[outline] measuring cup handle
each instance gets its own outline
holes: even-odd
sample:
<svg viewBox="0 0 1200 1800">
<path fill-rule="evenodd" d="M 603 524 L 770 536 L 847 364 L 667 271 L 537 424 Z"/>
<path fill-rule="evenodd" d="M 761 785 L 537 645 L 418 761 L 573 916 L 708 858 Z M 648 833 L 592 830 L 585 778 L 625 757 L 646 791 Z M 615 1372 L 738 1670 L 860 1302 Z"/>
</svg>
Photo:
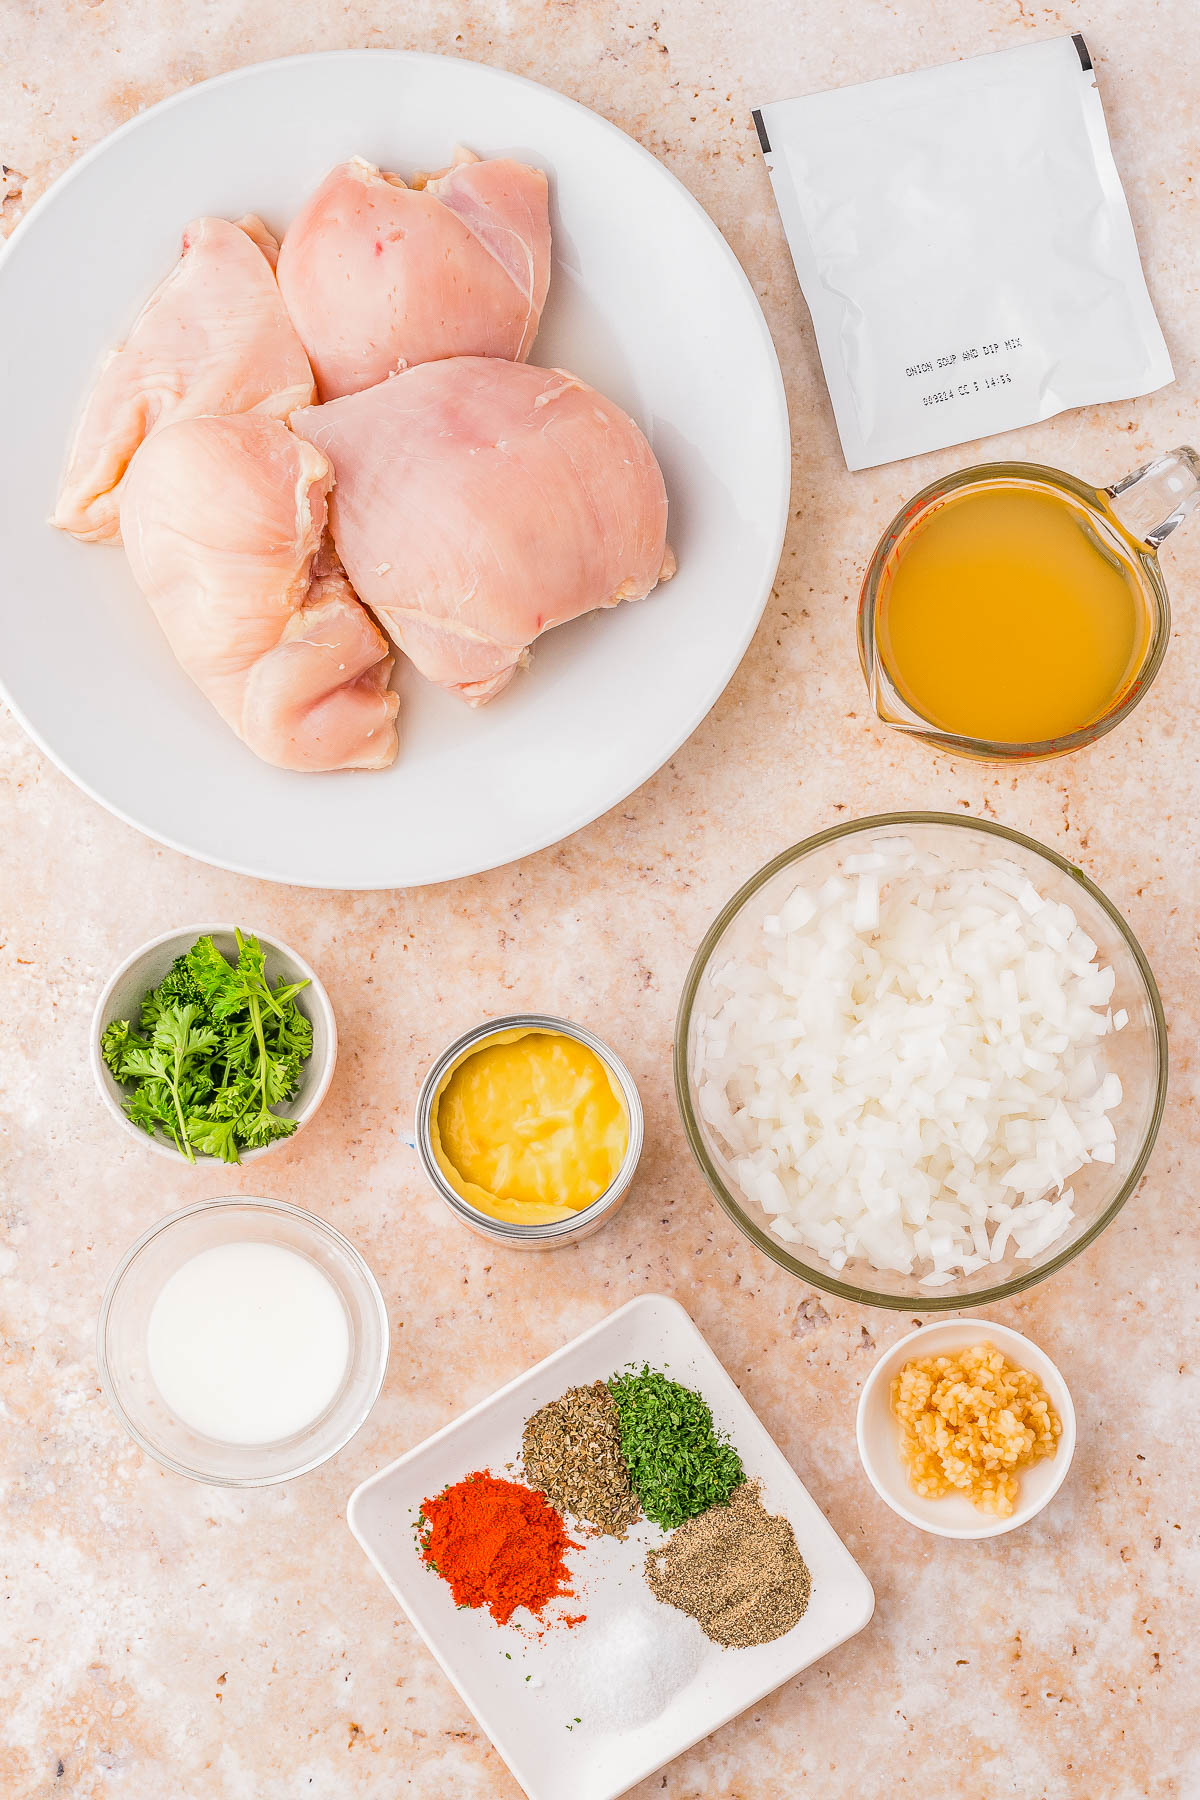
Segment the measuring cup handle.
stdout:
<svg viewBox="0 0 1200 1800">
<path fill-rule="evenodd" d="M 1155 551 L 1167 536 L 1186 518 L 1200 500 L 1200 455 L 1187 445 L 1176 448 L 1148 462 L 1105 490 L 1111 501 L 1122 503 L 1113 507 L 1123 525 Z"/>
</svg>

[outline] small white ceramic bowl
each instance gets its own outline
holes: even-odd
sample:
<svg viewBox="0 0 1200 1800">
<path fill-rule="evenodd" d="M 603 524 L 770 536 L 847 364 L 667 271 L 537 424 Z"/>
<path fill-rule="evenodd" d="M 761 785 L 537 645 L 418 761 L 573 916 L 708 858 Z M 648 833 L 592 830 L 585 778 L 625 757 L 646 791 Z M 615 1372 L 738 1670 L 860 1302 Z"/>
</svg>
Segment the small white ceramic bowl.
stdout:
<svg viewBox="0 0 1200 1800">
<path fill-rule="evenodd" d="M 99 1049 L 103 1032 L 112 1020 L 137 1019 L 144 995 L 164 978 L 174 961 L 203 936 L 211 936 L 218 949 L 231 961 L 236 961 L 237 949 L 234 925 L 202 923 L 169 931 L 139 947 L 114 971 L 99 996 L 92 1021 L 90 1051 L 91 1064 L 98 1092 L 107 1110 L 128 1137 L 159 1154 L 185 1164 L 187 1160 L 168 1139 L 158 1134 L 152 1137 L 131 1122 L 123 1110 L 126 1093 L 104 1063 Z M 298 1131 L 315 1115 L 330 1085 L 337 1057 L 337 1029 L 327 992 L 312 967 L 292 949 L 262 931 L 241 927 L 243 937 L 254 935 L 263 947 L 267 978 L 273 985 L 281 976 L 288 981 L 307 980 L 308 984 L 297 997 L 297 1004 L 313 1025 L 313 1052 L 301 1070 L 299 1091 L 281 1112 L 296 1120 Z M 279 1145 L 292 1142 L 296 1133 L 265 1146 L 241 1150 L 242 1164 L 263 1157 Z M 215 1162 L 215 1157 L 199 1156 L 196 1164 Z"/>
<path fill-rule="evenodd" d="M 1026 1523 L 1045 1507 L 1061 1487 L 1070 1467 L 1076 1443 L 1076 1418 L 1070 1392 L 1058 1368 L 1040 1348 L 1017 1331 L 987 1319 L 969 1318 L 935 1321 L 903 1337 L 877 1361 L 862 1390 L 857 1413 L 857 1443 L 862 1464 L 875 1490 L 897 1514 L 926 1532 L 949 1538 L 978 1539 L 1000 1536 Z M 1012 1362 L 1038 1376 L 1063 1427 L 1055 1455 L 1018 1472 L 1019 1500 L 1011 1516 L 1000 1518 L 979 1511 L 966 1496 L 955 1492 L 936 1499 L 924 1499 L 911 1488 L 899 1452 L 899 1428 L 890 1407 L 891 1382 L 908 1360 L 956 1352 L 984 1341 L 990 1342 Z"/>
</svg>

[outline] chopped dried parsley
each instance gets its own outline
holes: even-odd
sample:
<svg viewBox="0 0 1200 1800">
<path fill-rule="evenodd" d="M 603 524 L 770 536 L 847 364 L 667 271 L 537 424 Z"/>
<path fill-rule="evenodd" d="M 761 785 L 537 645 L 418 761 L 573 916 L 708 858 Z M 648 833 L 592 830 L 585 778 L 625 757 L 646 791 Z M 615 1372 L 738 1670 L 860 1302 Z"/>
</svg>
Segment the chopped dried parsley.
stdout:
<svg viewBox="0 0 1200 1800">
<path fill-rule="evenodd" d="M 796 1544 L 792 1526 L 785 1517 L 768 1514 L 762 1504 L 758 1482 L 745 1482 L 737 1488 L 728 1504 L 711 1509 L 681 1526 L 664 1545 L 650 1550 L 644 1563 L 647 1581 L 656 1598 L 693 1616 L 711 1641 L 732 1649 L 771 1642 L 792 1629 L 808 1608 L 812 1578 Z"/>
<path fill-rule="evenodd" d="M 717 1434 L 709 1407 L 698 1394 L 644 1364 L 641 1370 L 614 1377 L 607 1383 L 617 1407 L 622 1448 L 634 1492 L 647 1518 L 669 1530 L 714 1506 L 725 1504 L 745 1475 L 736 1449 Z"/>
</svg>

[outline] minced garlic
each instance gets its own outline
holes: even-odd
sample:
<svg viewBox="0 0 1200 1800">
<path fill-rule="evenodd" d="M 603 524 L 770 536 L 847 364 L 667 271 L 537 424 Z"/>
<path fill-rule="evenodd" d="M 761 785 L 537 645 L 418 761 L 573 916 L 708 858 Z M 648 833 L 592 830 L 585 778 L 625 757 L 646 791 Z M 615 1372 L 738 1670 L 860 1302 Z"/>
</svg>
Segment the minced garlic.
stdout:
<svg viewBox="0 0 1200 1800">
<path fill-rule="evenodd" d="M 979 1510 L 1005 1518 L 1013 1513 L 1018 1495 L 1017 1471 L 1055 1453 L 1062 1426 L 1037 1375 L 1011 1363 L 992 1344 L 984 1342 L 950 1354 L 909 1360 L 891 1383 L 891 1409 L 900 1426 L 900 1452 L 913 1490 L 924 1498 L 938 1498 L 953 1490 L 965 1492 Z"/>
</svg>

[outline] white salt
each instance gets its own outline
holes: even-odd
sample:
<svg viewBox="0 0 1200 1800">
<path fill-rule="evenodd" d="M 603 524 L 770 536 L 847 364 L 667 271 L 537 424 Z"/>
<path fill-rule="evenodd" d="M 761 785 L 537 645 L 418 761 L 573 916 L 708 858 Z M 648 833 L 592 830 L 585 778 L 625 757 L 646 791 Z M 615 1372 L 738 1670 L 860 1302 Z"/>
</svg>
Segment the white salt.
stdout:
<svg viewBox="0 0 1200 1800">
<path fill-rule="evenodd" d="M 577 1715 L 581 1728 L 604 1733 L 636 1728 L 657 1718 L 697 1673 L 708 1644 L 699 1624 L 676 1608 L 660 1603 L 648 1594 L 631 1598 L 606 1615 L 592 1619 L 572 1633 L 572 1641 L 561 1665 L 561 1689 L 573 1720 Z"/>
</svg>

